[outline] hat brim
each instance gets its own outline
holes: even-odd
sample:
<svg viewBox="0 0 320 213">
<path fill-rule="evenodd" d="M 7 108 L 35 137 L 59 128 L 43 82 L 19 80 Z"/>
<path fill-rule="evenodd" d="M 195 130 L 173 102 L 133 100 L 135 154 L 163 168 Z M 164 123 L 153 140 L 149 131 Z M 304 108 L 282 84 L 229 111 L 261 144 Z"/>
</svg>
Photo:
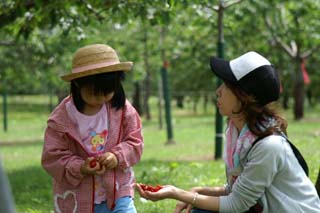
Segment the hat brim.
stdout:
<svg viewBox="0 0 320 213">
<path fill-rule="evenodd" d="M 224 81 L 233 82 L 231 83 L 236 83 L 237 81 L 233 73 L 232 72 L 229 61 L 216 57 L 211 57 L 210 60 L 210 65 L 211 69 L 215 75 L 216 75 Z"/>
<path fill-rule="evenodd" d="M 91 69 L 89 70 L 76 73 L 72 73 L 60 76 L 62 80 L 69 82 L 70 81 L 75 79 L 92 75 L 105 73 L 109 72 L 124 71 L 129 71 L 132 69 L 133 63 L 134 62 L 122 62 L 120 63 L 103 67 L 100 67 L 95 69 Z"/>
</svg>

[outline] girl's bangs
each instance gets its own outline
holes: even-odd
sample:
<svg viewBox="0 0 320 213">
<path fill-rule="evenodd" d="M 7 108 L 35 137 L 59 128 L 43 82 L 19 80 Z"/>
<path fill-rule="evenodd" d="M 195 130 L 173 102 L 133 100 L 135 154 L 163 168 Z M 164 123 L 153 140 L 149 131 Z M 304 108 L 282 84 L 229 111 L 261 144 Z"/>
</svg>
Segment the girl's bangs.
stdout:
<svg viewBox="0 0 320 213">
<path fill-rule="evenodd" d="M 110 73 L 105 73 L 86 77 L 82 79 L 77 79 L 77 85 L 78 83 L 80 87 L 86 87 L 90 90 L 91 90 L 94 95 L 101 95 L 101 94 L 105 95 L 118 90 L 120 88 L 121 82 L 121 78 L 120 76 L 124 73 L 122 72 L 112 72 Z"/>
</svg>

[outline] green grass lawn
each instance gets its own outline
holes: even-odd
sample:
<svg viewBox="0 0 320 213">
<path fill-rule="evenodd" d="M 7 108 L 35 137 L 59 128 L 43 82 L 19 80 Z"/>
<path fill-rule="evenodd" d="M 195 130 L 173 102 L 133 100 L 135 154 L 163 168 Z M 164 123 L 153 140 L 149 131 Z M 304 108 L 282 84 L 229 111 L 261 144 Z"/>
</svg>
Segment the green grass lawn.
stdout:
<svg viewBox="0 0 320 213">
<path fill-rule="evenodd" d="M 165 145 L 166 141 L 165 125 L 160 131 L 157 120 L 157 110 L 153 106 L 153 121 L 143 121 L 144 128 L 143 132 L 145 139 L 145 148 L 141 162 L 135 166 L 136 180 L 140 182 L 151 184 L 172 184 L 187 189 L 197 185 L 219 185 L 225 183 L 224 165 L 222 160 L 213 161 L 215 131 L 214 124 L 214 108 L 211 104 L 206 113 L 199 108 L 198 113 L 193 113 L 190 107 L 180 110 L 173 107 L 173 120 L 175 145 Z M 9 128 L 7 133 L 0 129 L 0 142 L 6 142 L 7 145 L 0 145 L 0 154 L 12 188 L 18 212 L 52 212 L 51 179 L 40 166 L 40 157 L 42 149 L 42 136 L 46 120 L 49 112 L 46 100 L 25 106 L 17 99 L 11 107 L 9 113 Z M 285 113 L 289 120 L 289 127 L 288 132 L 289 136 L 305 156 L 310 168 L 310 179 L 315 182 L 320 163 L 320 111 L 318 107 L 314 109 L 306 109 L 305 118 L 298 122 L 292 120 L 291 111 Z M 154 203 L 141 200 L 137 194 L 135 203 L 138 211 L 143 213 L 170 212 L 174 209 L 175 201 L 169 200 Z"/>
</svg>

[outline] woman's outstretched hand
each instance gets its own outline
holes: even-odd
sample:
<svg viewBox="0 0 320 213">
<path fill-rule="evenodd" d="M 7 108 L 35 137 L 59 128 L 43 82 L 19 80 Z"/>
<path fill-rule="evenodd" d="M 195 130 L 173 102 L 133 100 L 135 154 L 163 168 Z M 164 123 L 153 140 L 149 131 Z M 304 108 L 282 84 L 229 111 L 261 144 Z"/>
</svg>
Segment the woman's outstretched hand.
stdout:
<svg viewBox="0 0 320 213">
<path fill-rule="evenodd" d="M 175 187 L 170 185 L 161 186 L 161 188 L 154 187 L 158 189 L 154 190 L 146 190 L 146 185 L 137 183 L 136 185 L 135 183 L 135 187 L 139 193 L 141 197 L 142 197 L 148 200 L 155 201 L 161 200 L 169 198 L 172 198 L 173 193 L 174 195 Z"/>
</svg>

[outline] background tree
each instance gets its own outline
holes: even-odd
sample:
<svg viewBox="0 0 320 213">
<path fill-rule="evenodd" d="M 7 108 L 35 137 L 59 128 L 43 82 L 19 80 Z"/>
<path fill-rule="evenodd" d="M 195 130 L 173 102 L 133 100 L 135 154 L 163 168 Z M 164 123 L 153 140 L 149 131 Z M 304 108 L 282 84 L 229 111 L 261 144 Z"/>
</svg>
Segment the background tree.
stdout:
<svg viewBox="0 0 320 213">
<path fill-rule="evenodd" d="M 125 85 L 128 89 L 130 98 L 133 96 L 134 82 L 138 85 L 143 95 L 144 111 L 148 114 L 147 105 L 149 96 L 157 95 L 159 68 L 162 64 L 160 54 L 159 40 L 161 23 L 166 23 L 168 30 L 165 44 L 166 54 L 171 65 L 169 70 L 170 84 L 175 98 L 183 105 L 184 97 L 193 100 L 195 113 L 198 100 L 205 96 L 211 96 L 205 100 L 212 100 L 215 76 L 208 78 L 209 67 L 208 58 L 216 53 L 217 21 L 217 14 L 212 12 L 208 6 L 216 5 L 218 1 L 205 0 L 189 1 L 185 0 L 123 1 L 92 2 L 81 0 L 69 2 L 36 0 L 22 1 L 9 1 L 0 2 L 0 55 L 1 59 L 0 68 L 0 74 L 2 82 L 6 72 L 6 81 L 10 89 L 10 93 L 54 93 L 58 94 L 69 89 L 62 86 L 59 75 L 69 71 L 71 67 L 70 60 L 74 51 L 80 46 L 94 42 L 109 43 L 118 48 L 122 60 L 131 60 L 135 62 L 133 75 L 129 75 Z M 286 1 L 272 0 L 266 2 L 254 0 L 248 0 L 226 10 L 224 18 L 226 46 L 225 58 L 229 59 L 250 50 L 256 50 L 267 56 L 277 67 L 280 72 L 282 81 L 284 103 L 289 106 L 292 95 L 291 90 L 297 87 L 297 78 L 301 80 L 300 63 L 292 58 L 283 47 L 292 48 L 291 41 L 295 41 L 299 58 L 309 55 L 306 65 L 312 83 L 307 87 L 315 104 L 319 102 L 318 86 L 319 76 L 318 72 L 319 60 L 316 54 L 309 54 L 318 51 L 319 43 L 319 1 L 303 0 Z M 295 101 L 295 109 L 303 109 L 303 98 L 300 102 Z M 302 96 L 306 91 L 302 88 L 301 92 Z M 300 113 L 295 113 L 296 119 Z M 224 1 L 229 3 L 234 1 Z"/>
<path fill-rule="evenodd" d="M 320 3 L 316 1 L 307 1 L 302 2 L 296 2 L 290 1 L 284 2 L 274 1 L 271 5 L 274 6 L 274 10 L 267 10 L 266 6 L 262 5 L 263 12 L 266 25 L 274 41 L 290 58 L 294 66 L 292 71 L 294 79 L 293 91 L 294 103 L 294 115 L 296 120 L 303 118 L 305 93 L 303 77 L 301 67 L 302 61 L 319 49 L 320 45 L 319 37 L 320 28 L 320 24 L 314 20 L 320 17 L 318 12 L 320 8 Z M 306 27 L 306 23 L 308 23 L 308 27 Z"/>
</svg>

